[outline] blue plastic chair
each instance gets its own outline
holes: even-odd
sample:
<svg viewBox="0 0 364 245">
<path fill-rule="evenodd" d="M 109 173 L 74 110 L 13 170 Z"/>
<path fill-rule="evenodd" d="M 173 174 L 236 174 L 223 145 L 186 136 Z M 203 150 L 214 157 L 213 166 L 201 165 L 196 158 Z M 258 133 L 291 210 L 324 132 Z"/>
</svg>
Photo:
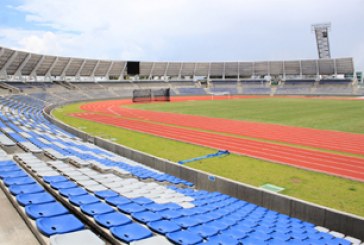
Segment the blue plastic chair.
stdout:
<svg viewBox="0 0 364 245">
<path fill-rule="evenodd" d="M 293 231 L 295 232 L 289 233 L 289 234 L 292 238 L 300 240 L 304 240 L 308 238 L 308 234 L 306 233 L 297 232 Z M 333 238 L 332 234 L 331 236 L 330 234 L 330 238 Z"/>
<path fill-rule="evenodd" d="M 206 223 L 206 225 L 213 226 L 220 230 L 220 232 L 226 230 L 230 227 L 230 225 L 225 223 L 221 223 L 217 220 L 216 220 Z"/>
<path fill-rule="evenodd" d="M 234 228 L 231 228 L 227 230 L 226 230 L 221 234 L 224 234 L 238 240 L 243 239 L 248 236 L 249 236 L 250 233 L 247 233 L 246 231 L 238 229 L 233 227 Z"/>
<path fill-rule="evenodd" d="M 199 235 L 204 238 L 206 238 L 214 236 L 218 234 L 219 233 L 219 229 L 214 226 L 206 225 L 208 224 L 202 224 L 204 225 L 200 225 L 188 228 L 188 230 L 194 233 Z"/>
<path fill-rule="evenodd" d="M 133 222 L 128 217 L 121 213 L 117 212 L 114 212 L 110 213 L 97 215 L 93 216 L 97 223 L 107 228 L 109 228 L 115 226 L 120 226 L 128 224 Z"/>
<path fill-rule="evenodd" d="M 231 237 L 224 234 L 220 234 L 212 237 L 209 237 L 206 243 L 203 244 L 205 245 L 236 245 L 240 244 L 239 240 L 236 239 Z"/>
<path fill-rule="evenodd" d="M 39 204 L 29 205 L 25 207 L 26 214 L 31 218 L 34 219 L 56 216 L 69 213 L 68 212 L 68 211 L 64 206 L 57 202 L 50 202 L 52 203 Z"/>
<path fill-rule="evenodd" d="M 82 222 L 77 219 L 74 215 L 70 214 L 69 214 L 58 216 L 46 218 L 41 218 L 36 220 L 36 225 L 40 232 L 49 237 L 49 236 L 57 234 L 60 234 L 72 232 L 84 229 L 84 226 Z"/>
<path fill-rule="evenodd" d="M 139 205 L 143 205 L 153 203 L 153 201 L 151 199 L 143 197 L 140 197 L 132 199 L 133 202 L 139 204 Z"/>
<path fill-rule="evenodd" d="M 255 237 L 249 237 L 249 236 L 245 238 L 240 240 L 243 243 L 241 244 L 248 245 L 265 245 L 268 243 L 263 239 L 262 239 Z"/>
<path fill-rule="evenodd" d="M 144 212 L 140 212 L 132 213 L 132 217 L 136 220 L 140 222 L 145 223 L 149 222 L 156 221 L 163 219 L 164 218 L 160 215 L 159 214 L 148 211 L 142 211 Z"/>
<path fill-rule="evenodd" d="M 186 217 L 191 216 L 196 214 L 199 212 L 195 211 L 195 209 L 193 208 L 189 208 L 187 209 L 183 209 L 178 211 L 180 212 L 182 216 L 188 216 Z"/>
<path fill-rule="evenodd" d="M 184 228 L 187 228 L 199 225 L 200 223 L 201 225 L 201 221 L 198 219 L 197 219 L 190 217 L 181 217 L 183 218 L 172 219 L 171 221 L 175 222 L 176 223 L 180 226 Z"/>
<path fill-rule="evenodd" d="M 29 177 L 30 176 L 26 176 L 24 177 L 12 177 L 4 178 L 4 182 L 6 186 L 19 185 L 33 184 L 36 183 L 33 178 Z"/>
<path fill-rule="evenodd" d="M 58 182 L 69 181 L 69 179 L 64 176 L 58 175 L 56 176 L 44 176 L 43 179 L 46 183 L 53 183 Z"/>
<path fill-rule="evenodd" d="M 89 204 L 100 202 L 100 200 L 96 197 L 94 195 L 86 194 L 84 195 L 75 196 L 71 196 L 70 195 L 69 200 L 73 205 L 79 206 Z"/>
<path fill-rule="evenodd" d="M 255 232 L 249 233 L 250 234 L 246 237 L 255 238 L 263 241 L 267 241 L 273 237 L 269 234 L 264 233 L 260 232 L 253 231 Z"/>
<path fill-rule="evenodd" d="M 69 197 L 73 196 L 77 196 L 87 194 L 88 192 L 84 189 L 80 187 L 76 187 L 74 188 L 70 188 L 62 189 L 62 188 L 58 190 L 61 195 L 69 198 Z"/>
<path fill-rule="evenodd" d="M 182 208 L 181 206 L 175 203 L 166 203 L 164 204 L 160 204 L 162 205 L 166 208 L 170 210 L 181 210 Z"/>
<path fill-rule="evenodd" d="M 165 220 L 161 220 L 157 221 L 154 221 L 147 223 L 147 226 L 157 233 L 164 234 L 179 231 L 182 229 L 180 226 L 175 223 L 171 221 Z"/>
<path fill-rule="evenodd" d="M 203 240 L 200 236 L 196 234 L 189 231 L 176 231 L 178 232 L 168 233 L 166 236 L 168 239 L 177 244 L 181 244 L 185 245 L 186 244 L 190 245 L 197 244 L 201 243 Z"/>
<path fill-rule="evenodd" d="M 131 203 L 133 202 L 129 199 L 125 197 L 118 195 L 120 196 L 109 197 L 105 199 L 106 203 L 110 204 L 114 206 L 122 205 Z"/>
<path fill-rule="evenodd" d="M 23 177 L 28 176 L 27 173 L 26 173 L 22 170 L 20 169 L 16 169 L 18 170 L 2 171 L 0 173 L 0 179 L 3 179 L 9 177 Z"/>
<path fill-rule="evenodd" d="M 135 223 L 134 223 L 126 225 L 120 226 L 118 226 L 110 228 L 111 233 L 117 238 L 123 241 L 123 242 L 130 243 L 130 242 L 139 240 L 144 239 L 150 237 L 152 237 L 152 232 L 140 225 Z"/>
<path fill-rule="evenodd" d="M 105 190 L 103 191 L 97 191 L 96 190 L 95 195 L 98 197 L 102 199 L 104 199 L 112 197 L 119 196 L 119 194 L 114 191 L 110 190 Z"/>
<path fill-rule="evenodd" d="M 63 181 L 61 182 L 51 182 L 50 184 L 52 188 L 57 190 L 60 189 L 64 189 L 73 188 L 77 187 L 77 184 L 71 181 Z"/>
<path fill-rule="evenodd" d="M 27 185 L 11 185 L 9 189 L 12 195 L 27 194 L 43 192 L 44 190 L 45 189 L 38 184 L 29 184 Z"/>
<path fill-rule="evenodd" d="M 148 204 L 144 205 L 145 208 L 153 212 L 159 212 L 164 211 L 169 209 L 165 204 L 151 203 L 152 204 Z"/>
<path fill-rule="evenodd" d="M 1 167 L 14 166 L 14 165 L 17 166 L 14 161 L 10 160 L 6 160 L 4 161 L 0 161 L 0 165 Z"/>
<path fill-rule="evenodd" d="M 110 213 L 116 211 L 110 206 L 102 202 L 100 202 L 96 203 L 88 204 L 80 206 L 81 210 L 88 215 L 92 216 L 102 214 Z"/>
<path fill-rule="evenodd" d="M 208 207 L 196 207 L 192 209 L 197 213 L 195 214 L 205 214 L 211 212 L 211 209 Z"/>
<path fill-rule="evenodd" d="M 141 212 L 146 210 L 147 209 L 142 206 L 138 204 L 134 203 L 128 203 L 126 204 L 118 205 L 117 208 L 121 211 L 128 214 L 134 213 Z"/>
<path fill-rule="evenodd" d="M 279 233 L 276 232 L 271 234 L 272 238 L 273 239 L 278 241 L 285 242 L 291 239 L 291 235 L 289 234 L 287 234 Z"/>
<path fill-rule="evenodd" d="M 33 204 L 41 204 L 45 203 L 54 202 L 55 200 L 53 196 L 48 193 L 44 191 L 45 192 L 26 194 L 20 194 L 15 197 L 20 205 L 25 206 Z"/>
<path fill-rule="evenodd" d="M 0 172 L 10 171 L 21 170 L 21 168 L 15 164 L 11 164 L 9 165 L 0 165 Z"/>
<path fill-rule="evenodd" d="M 208 214 L 197 214 L 189 217 L 192 218 L 199 220 L 201 223 L 205 223 L 215 220 L 215 217 Z"/>
<path fill-rule="evenodd" d="M 174 219 L 182 217 L 182 215 L 179 209 L 178 211 L 176 210 L 167 210 L 159 212 L 159 216 L 160 214 L 163 218 L 168 219 Z"/>
</svg>

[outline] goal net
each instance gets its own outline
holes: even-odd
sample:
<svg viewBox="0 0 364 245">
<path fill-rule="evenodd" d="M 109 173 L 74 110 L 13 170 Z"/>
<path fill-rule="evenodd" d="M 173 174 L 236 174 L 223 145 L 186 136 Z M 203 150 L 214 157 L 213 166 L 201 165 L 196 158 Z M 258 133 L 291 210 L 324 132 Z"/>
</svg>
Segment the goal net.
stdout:
<svg viewBox="0 0 364 245">
<path fill-rule="evenodd" d="M 226 91 L 222 92 L 209 92 L 209 93 L 211 96 L 211 100 L 218 99 L 230 99 L 231 97 L 231 93 L 229 91 Z"/>
<path fill-rule="evenodd" d="M 133 94 L 132 101 L 135 102 L 142 102 L 161 101 L 170 101 L 170 88 L 165 88 L 167 89 L 139 89 L 133 90 Z"/>
</svg>

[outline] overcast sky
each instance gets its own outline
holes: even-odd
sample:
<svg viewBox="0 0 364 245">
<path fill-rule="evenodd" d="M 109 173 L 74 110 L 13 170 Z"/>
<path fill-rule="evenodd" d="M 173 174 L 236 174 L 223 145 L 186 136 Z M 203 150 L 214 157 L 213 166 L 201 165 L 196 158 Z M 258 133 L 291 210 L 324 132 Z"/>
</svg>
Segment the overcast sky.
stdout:
<svg viewBox="0 0 364 245">
<path fill-rule="evenodd" d="M 318 58 L 314 34 L 311 30 L 311 24 L 326 22 L 331 22 L 333 28 L 329 34 L 332 57 L 353 57 L 357 70 L 364 70 L 364 0 L 0 0 L 0 46 L 51 55 L 96 58 L 153 61 L 252 61 Z"/>
</svg>

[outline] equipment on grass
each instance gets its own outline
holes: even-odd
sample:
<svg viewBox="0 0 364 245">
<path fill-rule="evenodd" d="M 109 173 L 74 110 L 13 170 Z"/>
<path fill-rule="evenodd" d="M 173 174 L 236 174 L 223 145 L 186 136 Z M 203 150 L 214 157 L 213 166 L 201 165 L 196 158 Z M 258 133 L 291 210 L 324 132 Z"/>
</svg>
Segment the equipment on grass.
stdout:
<svg viewBox="0 0 364 245">
<path fill-rule="evenodd" d="M 184 160 L 182 160 L 177 163 L 182 164 L 183 164 L 195 161 L 206 159 L 208 158 L 219 157 L 225 156 L 230 154 L 231 153 L 227 150 L 219 150 L 218 152 L 211 154 L 210 154 L 203 156 L 190 159 Z"/>
</svg>

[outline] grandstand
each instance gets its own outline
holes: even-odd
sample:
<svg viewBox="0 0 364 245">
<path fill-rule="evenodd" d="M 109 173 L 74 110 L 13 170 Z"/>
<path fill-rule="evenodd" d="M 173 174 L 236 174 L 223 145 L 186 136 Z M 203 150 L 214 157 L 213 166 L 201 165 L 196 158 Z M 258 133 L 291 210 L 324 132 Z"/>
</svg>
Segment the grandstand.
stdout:
<svg viewBox="0 0 364 245">
<path fill-rule="evenodd" d="M 356 82 L 340 77 L 354 74 L 353 58 L 316 60 L 208 63 L 139 62 L 139 74 L 128 74 L 128 61 L 114 61 L 50 56 L 18 51 L 1 47 L 0 52 L 0 146 L 0 187 L 41 244 L 72 244 L 79 243 L 102 244 L 271 244 L 360 244 L 364 237 L 362 230 L 364 223 L 362 218 L 275 194 L 259 189 L 220 178 L 211 178 L 205 173 L 194 170 L 98 139 L 61 124 L 49 116 L 49 111 L 57 106 L 75 101 L 115 98 L 131 98 L 135 89 L 170 88 L 173 95 L 203 95 L 209 93 L 220 93 L 256 95 L 360 95 L 364 92 L 356 88 Z M 195 77 L 205 77 L 209 85 L 204 89 Z M 280 80 L 276 87 L 270 81 L 275 78 Z"/>
</svg>

